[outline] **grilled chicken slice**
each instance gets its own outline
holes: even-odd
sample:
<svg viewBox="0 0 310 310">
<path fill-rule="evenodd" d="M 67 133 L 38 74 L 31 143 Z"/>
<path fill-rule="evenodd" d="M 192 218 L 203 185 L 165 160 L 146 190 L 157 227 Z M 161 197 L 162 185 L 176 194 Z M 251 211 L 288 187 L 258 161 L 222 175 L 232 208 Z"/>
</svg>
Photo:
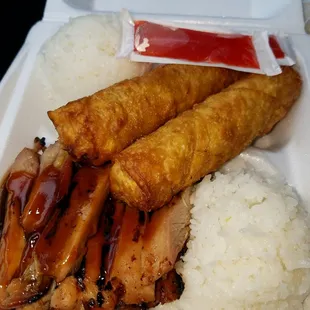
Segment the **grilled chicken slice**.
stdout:
<svg viewBox="0 0 310 310">
<path fill-rule="evenodd" d="M 67 152 L 61 149 L 61 145 L 57 142 L 56 143 L 48 147 L 43 154 L 41 158 L 40 173 L 35 183 L 28 202 L 22 215 L 21 222 L 26 233 L 29 234 L 35 231 L 41 231 L 45 226 L 55 209 L 57 203 L 67 194 L 71 179 L 72 169 L 72 161 Z"/>
<path fill-rule="evenodd" d="M 77 280 L 74 276 L 69 276 L 57 287 L 52 296 L 50 305 L 52 309 L 67 310 L 73 310 L 77 309 L 82 306 L 82 302 L 80 299 L 80 295 L 81 291 L 78 285 Z"/>
<path fill-rule="evenodd" d="M 155 308 L 158 304 L 163 304 L 172 302 L 180 298 L 183 292 L 184 288 L 184 283 L 180 275 L 178 275 L 175 269 L 173 269 L 163 276 L 163 277 L 156 281 L 156 286 L 155 290 L 156 300 L 150 303 L 144 303 L 133 305 L 123 304 L 119 304 L 117 308 L 119 310 L 142 310 L 151 309 Z"/>
<path fill-rule="evenodd" d="M 88 241 L 87 248 L 87 253 L 85 263 L 85 278 L 83 283 L 85 288 L 82 294 L 82 299 L 84 303 L 90 307 L 94 308 L 98 307 L 102 309 L 110 310 L 114 310 L 116 305 L 119 301 L 123 294 L 122 288 L 118 281 L 113 281 L 113 289 L 105 290 L 106 286 L 105 278 L 107 277 L 111 264 L 114 259 L 114 249 L 117 242 L 120 227 L 125 209 L 124 205 L 116 202 L 108 201 L 105 206 L 105 210 L 101 219 L 100 227 L 95 236 Z"/>
<path fill-rule="evenodd" d="M 89 279 L 89 281 L 96 283 L 101 276 L 102 254 L 102 249 L 104 245 L 105 241 L 104 235 L 105 225 L 105 219 L 103 215 L 99 223 L 99 228 L 97 232 L 93 237 L 88 240 L 87 245 L 87 253 L 85 259 L 85 278 Z"/>
<path fill-rule="evenodd" d="M 85 259 L 85 271 L 83 283 L 84 287 L 80 297 L 84 304 L 85 304 L 92 308 L 97 307 L 101 307 L 107 304 L 113 305 L 109 308 L 104 309 L 111 309 L 113 310 L 117 302 L 116 297 L 113 292 L 109 295 L 103 292 L 104 284 L 104 256 L 106 255 L 106 251 L 107 247 L 105 237 L 105 233 L 109 228 L 109 221 L 106 216 L 106 210 L 110 207 L 108 202 L 106 203 L 104 212 L 102 216 L 99 224 L 99 228 L 95 236 L 88 240 L 87 245 L 87 253 Z"/>
<path fill-rule="evenodd" d="M 30 263 L 32 258 L 32 253 L 36 243 L 40 237 L 40 233 L 47 224 L 56 208 L 57 203 L 67 194 L 70 184 L 72 172 L 72 161 L 68 153 L 62 150 L 60 144 L 56 142 L 47 148 L 41 157 L 40 169 L 40 173 L 31 192 L 30 197 L 21 218 L 21 222 L 28 237 L 27 245 L 24 252 L 20 272 L 21 276 Z"/>
<path fill-rule="evenodd" d="M 115 278 L 119 280 L 124 285 L 125 291 L 122 301 L 127 304 L 138 304 L 142 302 L 149 302 L 155 300 L 155 283 L 145 286 L 143 284 L 141 279 L 142 275 L 141 264 L 141 256 L 143 244 L 143 238 L 142 240 L 144 226 L 139 219 L 140 214 L 137 209 L 126 208 L 119 234 L 117 248 L 115 252 L 115 255 L 108 280 Z"/>
<path fill-rule="evenodd" d="M 104 225 L 105 223 L 103 215 L 99 223 L 99 228 L 96 234 L 87 241 L 87 252 L 84 260 L 80 267 L 80 270 L 73 276 L 69 276 L 61 283 L 52 296 L 51 305 L 53 309 L 76 309 L 82 302 L 94 304 L 94 307 L 97 303 L 96 300 L 98 292 L 100 291 L 97 285 L 97 281 L 100 279 L 102 260 L 102 248 L 104 244 Z"/>
<path fill-rule="evenodd" d="M 116 290 L 106 290 L 98 291 L 98 286 L 93 282 L 86 278 L 84 282 L 85 286 L 85 290 L 83 291 L 81 295 L 81 299 L 85 305 L 92 309 L 94 308 L 98 308 L 108 310 L 114 310 L 119 300 L 119 296 L 117 292 L 117 288 Z"/>
<path fill-rule="evenodd" d="M 104 203 L 109 191 L 109 167 L 105 168 L 99 168 L 83 167 L 78 172 L 74 178 L 75 187 L 70 198 L 69 206 L 60 218 L 56 226 L 49 231 L 44 239 L 40 238 L 35 248 L 35 254 L 41 265 L 43 274 L 54 278 L 58 283 L 64 280 L 66 276 L 74 270 L 85 254 L 86 244 L 88 238 L 92 236 L 96 232 L 100 215 L 103 209 Z"/>
<path fill-rule="evenodd" d="M 143 237 L 143 249 L 141 257 L 142 280 L 144 285 L 148 285 L 154 282 L 173 269 L 179 253 L 182 249 L 189 235 L 190 213 L 190 203 L 189 199 L 190 195 L 190 188 L 174 197 L 170 203 L 157 211 L 155 211 L 146 227 Z"/>
<path fill-rule="evenodd" d="M 7 286 L 14 276 L 19 267 L 26 241 L 23 230 L 20 224 L 20 215 L 25 206 L 27 198 L 39 169 L 39 155 L 31 149 L 25 148 L 20 152 L 11 168 L 10 174 L 7 180 L 6 185 L 8 192 L 8 196 L 6 204 L 6 211 L 2 235 L 0 243 L 0 306 L 4 302 L 3 298 L 6 294 L 5 291 Z"/>
<path fill-rule="evenodd" d="M 178 274 L 177 273 L 175 269 L 173 269 L 156 282 L 156 302 L 159 303 L 163 304 L 171 302 L 176 300 L 180 298 L 182 293 L 183 293 L 184 287 L 184 283 L 180 275 Z"/>
<path fill-rule="evenodd" d="M 55 289 L 56 285 L 56 284 L 54 281 L 50 287 L 50 288 L 46 294 L 42 296 L 38 296 L 39 299 L 37 300 L 34 299 L 28 302 L 29 303 L 20 307 L 16 308 L 16 310 L 48 310 L 50 309 L 50 305 L 51 297 Z"/>
<path fill-rule="evenodd" d="M 61 150 L 61 144 L 58 142 L 53 143 L 55 144 L 48 145 L 50 146 L 46 149 L 45 150 L 41 158 L 40 165 L 40 169 L 39 174 L 41 174 L 47 167 L 51 165 L 55 162 L 56 158 Z"/>
<path fill-rule="evenodd" d="M 112 268 L 115 256 L 118 246 L 119 235 L 121 230 L 122 225 L 126 208 L 126 206 L 122 203 L 117 201 L 113 201 L 111 205 L 114 207 L 107 209 L 107 213 L 105 219 L 109 222 L 107 226 L 106 224 L 107 229 L 105 232 L 105 239 L 106 245 L 108 248 L 108 252 L 106 256 L 105 254 L 104 261 L 104 270 L 106 283 L 110 280 Z M 110 214 L 109 212 L 110 209 Z"/>
<path fill-rule="evenodd" d="M 51 297 L 55 287 L 55 285 L 52 285 L 50 289 L 47 294 L 46 294 L 37 301 L 31 302 L 31 303 L 21 307 L 15 309 L 18 310 L 49 310 L 50 308 L 50 303 Z"/>
<path fill-rule="evenodd" d="M 83 290 L 77 280 L 74 276 L 69 276 L 60 284 L 54 292 L 51 299 L 50 307 L 55 310 L 63 310 L 90 309 L 94 309 L 98 308 L 106 310 L 114 310 L 118 301 L 118 295 L 113 291 L 98 291 L 97 284 L 87 279 L 83 282 Z"/>
<path fill-rule="evenodd" d="M 10 170 L 10 175 L 8 176 L 11 176 L 18 173 L 20 174 L 24 173 L 24 174 L 29 176 L 30 177 L 35 176 L 37 175 L 40 163 L 39 160 L 39 156 L 37 152 L 33 150 L 28 148 L 24 148 L 17 156 Z M 25 204 L 25 200 L 23 200 L 23 207 Z"/>
<path fill-rule="evenodd" d="M 13 279 L 8 285 L 3 295 L 3 299 L 0 306 L 6 309 L 11 309 L 27 304 L 34 303 L 43 296 L 50 290 L 53 280 L 41 274 L 39 262 L 35 259 L 33 261 L 27 268 L 21 277 Z"/>
</svg>

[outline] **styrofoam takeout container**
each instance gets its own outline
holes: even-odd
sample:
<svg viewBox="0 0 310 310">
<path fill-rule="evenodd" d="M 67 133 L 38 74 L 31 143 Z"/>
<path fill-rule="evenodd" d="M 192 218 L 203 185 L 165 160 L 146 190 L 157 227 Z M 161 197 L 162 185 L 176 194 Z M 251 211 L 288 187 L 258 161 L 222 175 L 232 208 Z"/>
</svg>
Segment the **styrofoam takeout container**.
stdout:
<svg viewBox="0 0 310 310">
<path fill-rule="evenodd" d="M 27 37 L 24 45 L 0 84 L 0 174 L 3 175 L 18 153 L 25 146 L 31 146 L 34 136 L 45 136 L 48 143 L 57 140 L 57 133 L 48 118 L 46 112 L 54 107 L 43 102 L 44 90 L 33 73 L 37 55 L 43 43 L 57 31 L 69 18 L 84 15 L 91 13 L 116 12 L 123 8 L 127 8 L 137 18 L 154 17 L 156 13 L 160 19 L 168 19 L 187 24 L 195 24 L 202 27 L 207 24 L 216 25 L 224 24 L 239 28 L 246 29 L 250 27 L 280 31 L 290 34 L 298 60 L 298 66 L 304 81 L 303 92 L 299 101 L 286 118 L 275 129 L 270 135 L 260 140 L 257 144 L 271 161 L 297 190 L 304 203 L 310 208 L 310 192 L 308 188 L 310 181 L 310 142 L 309 138 L 310 128 L 310 38 L 305 33 L 302 6 L 301 0 L 237 0 L 233 1 L 227 0 L 183 0 L 175 1 L 159 0 L 155 1 L 135 0 L 115 0 L 111 1 L 91 0 L 48 0 L 42 21 L 33 26 Z"/>
</svg>

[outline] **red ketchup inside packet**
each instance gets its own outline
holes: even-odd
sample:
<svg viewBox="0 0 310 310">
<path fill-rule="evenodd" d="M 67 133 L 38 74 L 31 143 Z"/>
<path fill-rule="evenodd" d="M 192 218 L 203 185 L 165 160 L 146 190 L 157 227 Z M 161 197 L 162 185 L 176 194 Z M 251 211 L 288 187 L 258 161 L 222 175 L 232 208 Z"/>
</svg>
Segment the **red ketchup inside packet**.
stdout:
<svg viewBox="0 0 310 310">
<path fill-rule="evenodd" d="M 181 28 L 176 28 L 157 24 L 146 21 L 135 21 L 135 37 L 134 52 L 147 56 L 171 58 L 196 62 L 220 63 L 232 66 L 260 69 L 256 49 L 253 42 L 253 36 L 238 34 L 228 34 L 214 33 Z M 281 59 L 285 58 L 285 54 L 281 47 L 275 35 L 269 36 L 269 43 L 274 55 L 277 59 Z"/>
<path fill-rule="evenodd" d="M 295 63 L 292 45 L 287 36 L 283 35 L 268 34 L 267 30 L 251 29 L 245 31 L 241 31 L 229 28 L 228 26 L 218 26 L 210 28 L 208 24 L 204 25 L 200 25 L 200 30 L 191 23 L 190 27 L 182 26 L 177 23 L 163 21 L 133 20 L 128 11 L 124 10 L 121 12 L 122 26 L 122 41 L 117 56 L 120 57 L 126 57 L 133 61 L 166 64 L 172 63 L 177 64 L 184 64 L 219 67 L 248 72 L 270 75 L 270 76 L 282 73 L 280 65 L 289 66 Z"/>
<path fill-rule="evenodd" d="M 276 37 L 277 36 L 272 35 L 270 36 L 269 37 L 269 43 L 272 50 L 274 54 L 277 59 L 283 59 L 285 58 L 285 54 L 283 50 L 282 50 L 278 41 Z"/>
<path fill-rule="evenodd" d="M 134 51 L 142 55 L 186 60 L 194 62 L 222 63 L 232 66 L 240 66 L 248 68 L 254 68 L 259 69 L 259 64 L 252 38 L 250 35 L 222 34 L 199 31 L 188 29 L 170 27 L 144 21 L 137 21 L 135 24 L 135 38 Z"/>
</svg>

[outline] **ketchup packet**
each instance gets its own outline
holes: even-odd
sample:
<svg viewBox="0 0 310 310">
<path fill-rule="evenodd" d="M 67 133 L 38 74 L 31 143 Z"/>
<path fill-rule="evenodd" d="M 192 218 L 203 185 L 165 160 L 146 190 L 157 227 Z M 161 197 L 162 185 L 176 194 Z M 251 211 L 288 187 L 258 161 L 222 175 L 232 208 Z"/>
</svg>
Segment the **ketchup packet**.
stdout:
<svg viewBox="0 0 310 310">
<path fill-rule="evenodd" d="M 276 58 L 279 65 L 286 66 L 291 66 L 295 64 L 296 62 L 296 57 L 292 47 L 292 44 L 289 37 L 282 35 L 270 35 L 269 38 L 269 44 Z"/>
<path fill-rule="evenodd" d="M 255 31 L 252 33 L 244 33 L 229 31 L 223 27 L 217 31 L 198 30 L 178 27 L 170 24 L 146 21 L 133 21 L 128 12 L 123 10 L 122 15 L 123 34 L 121 47 L 118 54 L 119 57 L 129 57 L 132 61 L 137 61 L 159 63 L 171 63 L 190 64 L 207 66 L 222 67 L 248 72 L 259 73 L 269 75 L 276 75 L 282 73 L 279 64 L 292 65 L 293 61 L 291 57 L 287 57 L 286 50 L 284 50 L 284 43 L 278 37 L 274 36 L 269 37 L 267 32 L 263 31 Z"/>
</svg>

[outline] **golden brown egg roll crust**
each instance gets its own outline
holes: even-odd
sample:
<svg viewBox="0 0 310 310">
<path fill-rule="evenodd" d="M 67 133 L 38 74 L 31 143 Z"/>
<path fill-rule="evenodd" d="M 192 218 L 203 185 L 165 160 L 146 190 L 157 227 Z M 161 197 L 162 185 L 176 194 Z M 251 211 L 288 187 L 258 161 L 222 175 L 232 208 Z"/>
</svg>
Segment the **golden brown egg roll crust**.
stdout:
<svg viewBox="0 0 310 310">
<path fill-rule="evenodd" d="M 194 183 L 207 174 L 217 170 L 226 162 L 239 154 L 256 138 L 268 132 L 285 116 L 300 94 L 302 84 L 299 74 L 291 68 L 283 68 L 283 74 L 273 77 L 269 77 L 261 75 L 252 75 L 232 85 L 227 89 L 206 99 L 203 103 L 195 105 L 193 109 L 185 112 L 176 118 L 170 121 L 153 133 L 137 141 L 114 158 L 116 159 L 111 171 L 111 188 L 115 197 L 124 201 L 130 206 L 149 211 L 159 208 L 168 202 L 176 193 Z"/>
<path fill-rule="evenodd" d="M 129 145 L 135 140 L 154 131 L 169 120 L 175 117 L 180 113 L 191 108 L 194 104 L 202 101 L 208 96 L 220 91 L 245 75 L 244 73 L 236 72 L 227 69 L 182 65 L 165 65 L 157 68 L 143 76 L 121 82 L 87 97 L 71 102 L 66 105 L 48 113 L 58 132 L 60 141 L 69 152 L 78 160 L 86 160 L 95 165 L 100 165 Z"/>
</svg>

